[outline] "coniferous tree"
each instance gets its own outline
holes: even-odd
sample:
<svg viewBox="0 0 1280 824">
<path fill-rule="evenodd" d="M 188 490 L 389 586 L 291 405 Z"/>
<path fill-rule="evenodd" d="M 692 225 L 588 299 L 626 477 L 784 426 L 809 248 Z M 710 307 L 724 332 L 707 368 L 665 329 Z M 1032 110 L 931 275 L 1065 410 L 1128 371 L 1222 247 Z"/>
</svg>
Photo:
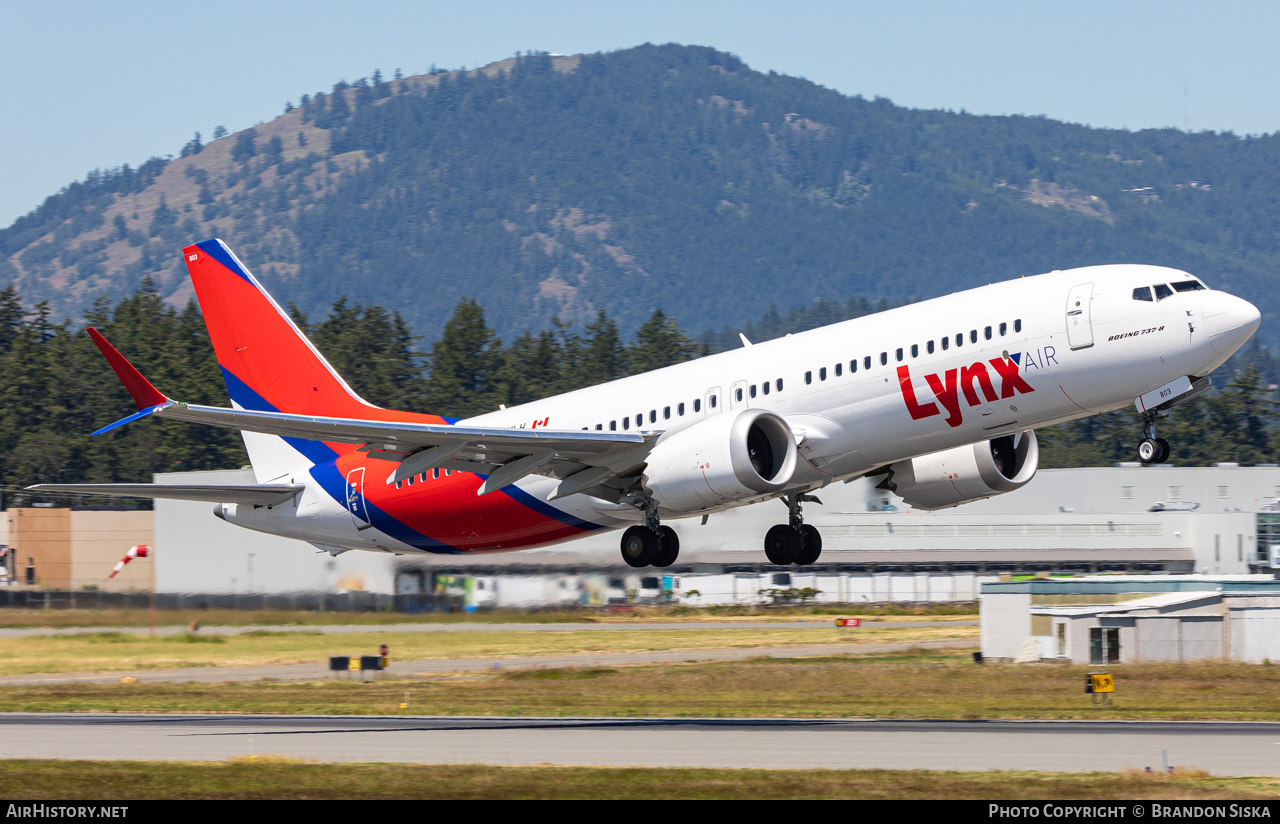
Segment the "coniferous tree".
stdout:
<svg viewBox="0 0 1280 824">
<path fill-rule="evenodd" d="M 496 409 L 501 399 L 499 372 L 502 364 L 502 343 L 486 324 L 483 310 L 474 299 L 464 297 L 459 302 L 452 317 L 445 325 L 442 336 L 432 347 L 429 357 L 431 369 L 427 384 L 427 407 L 432 413 L 461 417 L 471 416 Z"/>
<path fill-rule="evenodd" d="M 232 158 L 235 162 L 242 163 L 249 160 L 257 154 L 256 141 L 256 133 L 254 129 L 250 128 L 239 133 L 233 146 L 232 151 Z"/>
<path fill-rule="evenodd" d="M 700 345 L 683 333 L 674 319 L 668 317 L 662 309 L 657 309 L 637 332 L 635 342 L 627 349 L 627 358 L 630 374 L 638 374 L 693 359 L 699 356 Z"/>
</svg>

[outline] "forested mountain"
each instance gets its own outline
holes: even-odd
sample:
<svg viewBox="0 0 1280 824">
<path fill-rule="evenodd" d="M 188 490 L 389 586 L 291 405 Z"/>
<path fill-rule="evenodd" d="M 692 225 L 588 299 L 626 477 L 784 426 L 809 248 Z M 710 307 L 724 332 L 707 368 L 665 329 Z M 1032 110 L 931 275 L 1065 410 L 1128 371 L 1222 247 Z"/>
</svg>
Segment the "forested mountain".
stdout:
<svg viewBox="0 0 1280 824">
<path fill-rule="evenodd" d="M 328 93 L 303 96 L 287 113 L 254 129 L 187 144 L 179 157 L 95 173 L 59 193 L 0 233 L 0 285 L 15 284 L 24 302 L 46 300 L 52 318 L 79 317 L 103 293 L 119 301 L 150 276 L 164 301 L 180 309 L 191 295 L 178 252 L 182 245 L 214 235 L 224 238 L 279 298 L 319 317 L 341 297 L 398 311 L 410 332 L 435 341 L 463 294 L 478 299 L 502 340 L 550 329 L 553 316 L 585 326 L 603 309 L 629 337 L 661 307 L 685 330 L 737 330 L 775 305 L 779 319 L 790 311 L 860 313 L 850 298 L 900 302 L 1024 274 L 1102 262 L 1138 261 L 1182 267 L 1258 303 L 1265 316 L 1260 337 L 1276 344 L 1280 311 L 1280 138 L 1158 130 L 1101 130 L 1035 117 L 994 117 L 901 108 L 887 100 L 847 97 L 804 80 L 753 71 L 731 55 L 700 47 L 648 45 L 612 53 L 571 57 L 521 56 L 474 71 L 339 83 Z M 715 331 L 708 338 L 720 347 L 737 336 Z"/>
</svg>

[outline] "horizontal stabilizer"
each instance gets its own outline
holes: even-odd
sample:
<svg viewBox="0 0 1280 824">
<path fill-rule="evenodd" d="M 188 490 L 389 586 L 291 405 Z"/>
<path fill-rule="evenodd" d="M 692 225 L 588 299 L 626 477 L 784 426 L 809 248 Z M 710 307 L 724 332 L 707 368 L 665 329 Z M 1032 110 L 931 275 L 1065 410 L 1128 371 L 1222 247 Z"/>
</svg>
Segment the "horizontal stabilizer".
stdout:
<svg viewBox="0 0 1280 824">
<path fill-rule="evenodd" d="M 210 485 L 176 484 L 39 484 L 25 488 L 29 491 L 104 497 L 155 498 L 206 502 L 263 505 L 269 506 L 284 503 L 305 489 L 304 485 Z"/>
</svg>

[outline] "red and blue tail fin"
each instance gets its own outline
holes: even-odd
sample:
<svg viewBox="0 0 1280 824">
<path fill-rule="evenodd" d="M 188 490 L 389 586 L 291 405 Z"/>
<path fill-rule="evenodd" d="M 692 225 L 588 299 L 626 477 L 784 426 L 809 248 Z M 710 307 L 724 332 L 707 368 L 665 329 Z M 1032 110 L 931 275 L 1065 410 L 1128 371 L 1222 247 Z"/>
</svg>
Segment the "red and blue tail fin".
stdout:
<svg viewBox="0 0 1280 824">
<path fill-rule="evenodd" d="M 447 423 L 442 417 L 383 409 L 366 402 L 354 392 L 222 241 L 215 238 L 184 248 L 184 256 L 232 403 L 240 408 L 322 416 L 392 421 Z M 355 447 L 244 433 L 258 481 L 265 482 L 300 469 L 302 458 L 309 464 L 321 463 Z"/>
</svg>

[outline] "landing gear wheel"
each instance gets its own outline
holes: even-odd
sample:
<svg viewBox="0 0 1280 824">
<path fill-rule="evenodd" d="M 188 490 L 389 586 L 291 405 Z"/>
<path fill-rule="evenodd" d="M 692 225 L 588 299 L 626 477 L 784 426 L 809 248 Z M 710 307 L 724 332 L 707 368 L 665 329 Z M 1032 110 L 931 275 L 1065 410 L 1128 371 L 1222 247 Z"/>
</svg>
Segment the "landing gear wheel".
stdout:
<svg viewBox="0 0 1280 824">
<path fill-rule="evenodd" d="M 1161 455 L 1161 447 L 1157 439 L 1151 438 L 1144 438 L 1140 443 L 1138 449 L 1138 455 L 1141 463 L 1148 465 L 1159 463 Z"/>
<path fill-rule="evenodd" d="M 1171 451 L 1169 443 L 1164 438 L 1156 438 L 1155 440 L 1160 449 L 1160 453 L 1154 463 L 1165 463 L 1169 458 Z"/>
<path fill-rule="evenodd" d="M 821 554 L 822 546 L 822 537 L 816 528 L 808 524 L 803 524 L 799 529 L 802 540 L 802 548 L 796 557 L 795 563 L 801 565 L 809 565 L 815 563 Z"/>
<path fill-rule="evenodd" d="M 658 528 L 660 539 L 660 547 L 651 563 L 655 567 L 663 568 L 671 566 L 677 560 L 679 553 L 679 537 L 671 527 L 663 525 Z"/>
<path fill-rule="evenodd" d="M 659 538 L 657 532 L 645 526 L 632 526 L 624 532 L 621 541 L 621 552 L 623 560 L 631 567 L 638 568 L 648 566 L 653 562 L 659 551 Z"/>
<path fill-rule="evenodd" d="M 768 530 L 765 539 L 765 551 L 768 559 L 772 564 L 784 566 L 794 563 L 802 548 L 801 534 L 788 524 L 778 524 Z"/>
</svg>

